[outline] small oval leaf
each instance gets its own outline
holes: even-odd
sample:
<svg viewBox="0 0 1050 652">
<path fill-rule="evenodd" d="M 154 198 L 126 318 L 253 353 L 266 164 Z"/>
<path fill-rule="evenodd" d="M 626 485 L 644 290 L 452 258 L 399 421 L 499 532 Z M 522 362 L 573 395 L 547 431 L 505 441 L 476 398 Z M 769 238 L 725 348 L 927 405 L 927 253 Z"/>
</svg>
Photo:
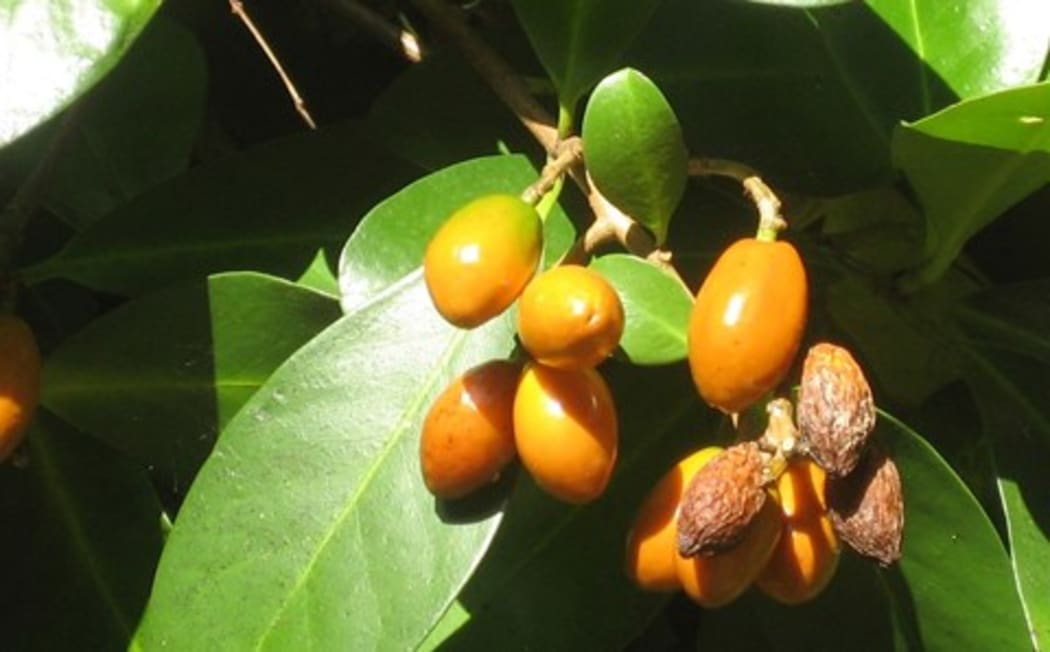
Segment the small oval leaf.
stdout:
<svg viewBox="0 0 1050 652">
<path fill-rule="evenodd" d="M 674 112 L 656 85 L 641 73 L 632 69 L 624 69 L 605 78 L 597 87 L 588 102 L 583 123 L 585 158 L 589 174 L 603 195 L 619 208 L 651 231 L 660 245 L 665 241 L 671 217 L 681 198 L 686 186 L 688 156 L 680 126 Z"/>
</svg>

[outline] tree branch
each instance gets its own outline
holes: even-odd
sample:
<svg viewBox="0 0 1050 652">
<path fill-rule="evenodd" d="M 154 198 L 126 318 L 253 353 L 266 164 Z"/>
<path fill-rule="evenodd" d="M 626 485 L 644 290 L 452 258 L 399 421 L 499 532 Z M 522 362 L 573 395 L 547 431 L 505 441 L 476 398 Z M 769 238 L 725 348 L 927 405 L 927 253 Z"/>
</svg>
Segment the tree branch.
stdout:
<svg viewBox="0 0 1050 652">
<path fill-rule="evenodd" d="M 380 14 L 366 5 L 356 0 L 334 0 L 331 4 L 361 27 L 370 32 L 382 43 L 396 52 L 412 63 L 419 63 L 423 58 L 423 51 L 418 39 L 411 31 L 400 28 L 387 20 Z"/>
</svg>

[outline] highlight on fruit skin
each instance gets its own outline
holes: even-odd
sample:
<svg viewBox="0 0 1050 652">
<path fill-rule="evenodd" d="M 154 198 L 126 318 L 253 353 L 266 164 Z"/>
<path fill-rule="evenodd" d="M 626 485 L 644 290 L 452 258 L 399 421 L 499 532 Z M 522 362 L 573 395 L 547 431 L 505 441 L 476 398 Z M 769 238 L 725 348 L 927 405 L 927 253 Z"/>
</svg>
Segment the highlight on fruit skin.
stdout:
<svg viewBox="0 0 1050 652">
<path fill-rule="evenodd" d="M 668 591 L 680 588 L 677 572 L 677 546 L 676 517 L 681 499 L 690 480 L 695 476 L 696 472 L 723 449 L 716 447 L 707 447 L 685 457 L 667 472 L 650 491 L 638 510 L 626 542 L 625 569 L 628 576 L 639 588 L 654 591 Z"/>
<path fill-rule="evenodd" d="M 513 406 L 521 365 L 507 360 L 493 360 L 472 368 L 453 381 L 433 402 L 424 420 L 420 442 L 420 464 L 425 485 L 432 494 L 443 499 L 461 498 L 497 480 L 501 472 L 515 457 L 513 425 Z"/>
<path fill-rule="evenodd" d="M 837 568 L 840 554 L 840 545 L 826 509 L 825 492 L 826 475 L 822 468 L 809 459 L 795 458 L 777 481 L 776 502 L 779 506 L 782 525 L 781 536 L 768 562 L 756 580 L 756 584 L 763 593 L 782 603 L 790 605 L 801 604 L 818 596 L 830 582 Z"/>
<path fill-rule="evenodd" d="M 474 328 L 500 314 L 514 302 L 535 273 L 542 253 L 542 222 L 536 210 L 517 196 L 506 194 L 492 194 L 477 199 L 456 210 L 433 236 L 426 249 L 423 262 L 424 279 L 435 308 L 447 321 L 461 328 Z"/>
<path fill-rule="evenodd" d="M 530 361 L 521 376 L 513 407 L 515 440 L 520 460 L 539 486 L 552 495 L 566 502 L 580 504 L 594 500 L 603 493 L 611 477 L 618 453 L 618 421 L 613 397 L 603 378 L 595 369 L 561 370 Z"/>
<path fill-rule="evenodd" d="M 689 361 L 693 379 L 702 398 L 710 405 L 726 413 L 739 413 L 773 389 L 786 376 L 800 345 L 808 313 L 808 292 L 806 271 L 798 252 L 788 242 L 746 237 L 737 241 L 724 251 L 706 277 L 698 293 L 690 317 L 688 332 Z"/>
<path fill-rule="evenodd" d="M 597 366 L 618 346 L 624 327 L 624 310 L 618 294 L 611 284 L 596 271 L 579 265 L 560 265 L 538 275 L 526 286 L 519 300 L 518 331 L 522 344 L 534 359 L 548 366 L 566 369 L 578 369 Z"/>
<path fill-rule="evenodd" d="M 0 461 L 6 460 L 21 443 L 39 400 L 41 376 L 41 358 L 33 332 L 23 320 L 11 315 L 0 315 Z"/>
</svg>

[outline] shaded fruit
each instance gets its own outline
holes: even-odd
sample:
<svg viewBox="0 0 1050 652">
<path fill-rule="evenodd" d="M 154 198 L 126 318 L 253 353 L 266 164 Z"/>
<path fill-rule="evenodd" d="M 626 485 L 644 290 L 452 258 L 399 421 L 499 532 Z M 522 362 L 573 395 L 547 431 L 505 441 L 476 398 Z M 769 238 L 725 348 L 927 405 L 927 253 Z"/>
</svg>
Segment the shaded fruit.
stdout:
<svg viewBox="0 0 1050 652">
<path fill-rule="evenodd" d="M 585 503 L 597 498 L 607 486 L 617 457 L 618 443 L 618 424 L 613 398 L 605 382 L 594 369 L 563 370 L 529 362 L 522 375 L 514 402 L 514 431 L 519 457 L 538 485 L 559 499 L 573 503 Z"/>
<path fill-rule="evenodd" d="M 518 331 L 522 344 L 537 361 L 547 366 L 569 369 L 578 369 L 595 366 L 604 360 L 618 345 L 624 329 L 624 311 L 619 297 L 614 288 L 596 271 L 577 265 L 563 265 L 551 269 L 537 276 L 526 287 L 519 300 Z"/>
<path fill-rule="evenodd" d="M 686 487 L 698 470 L 722 450 L 717 447 L 708 447 L 695 452 L 681 460 L 659 480 L 650 492 L 640 507 L 627 539 L 625 567 L 628 577 L 641 588 L 649 590 L 673 590 L 680 587 L 676 565 L 677 553 L 676 514 Z"/>
<path fill-rule="evenodd" d="M 453 381 L 434 401 L 424 420 L 420 446 L 420 461 L 424 482 L 431 494 L 444 499 L 460 498 L 498 479 L 501 471 L 515 456 L 513 425 L 513 404 L 521 368 L 518 364 L 503 360 L 493 360 L 471 369 Z"/>
<path fill-rule="evenodd" d="M 771 499 L 755 517 L 737 545 L 730 550 L 711 556 L 684 557 L 676 553 L 676 569 L 679 581 L 684 591 L 692 600 L 705 607 L 716 607 L 724 605 L 739 597 L 753 582 L 766 564 L 778 541 L 781 533 L 781 524 L 778 507 Z"/>
<path fill-rule="evenodd" d="M 840 538 L 860 554 L 874 559 L 885 567 L 900 560 L 904 522 L 903 494 L 899 472 L 893 460 L 879 446 L 870 446 L 855 469 L 843 479 L 829 479 L 827 490 L 829 513 L 836 532 Z"/>
<path fill-rule="evenodd" d="M 837 568 L 840 550 L 839 542 L 826 511 L 825 492 L 825 473 L 819 466 L 807 459 L 793 460 L 777 482 L 776 501 L 780 507 L 782 526 L 781 536 L 768 562 L 756 580 L 756 584 L 764 593 L 784 604 L 799 604 L 815 598 L 829 583 Z"/>
<path fill-rule="evenodd" d="M 859 459 L 865 443 L 876 425 L 876 411 L 870 387 L 859 365 L 846 349 L 829 343 L 820 343 L 810 348 L 804 363 L 798 401 L 797 415 L 800 433 L 809 446 L 811 456 L 833 477 L 841 477 L 853 470 Z"/>
<path fill-rule="evenodd" d="M 4 314 L 0 319 L 0 461 L 8 458 L 21 442 L 39 399 L 41 367 L 41 359 L 32 330 L 22 319 Z"/>
<path fill-rule="evenodd" d="M 687 486 L 680 505 L 677 523 L 677 551 L 683 556 L 710 556 L 733 548 L 743 539 L 752 523 L 768 501 L 768 495 L 764 487 L 764 463 L 756 442 L 744 442 L 730 447 L 715 456 L 696 473 Z"/>
<path fill-rule="evenodd" d="M 787 242 L 747 238 L 735 242 L 718 259 L 699 290 L 690 318 L 688 334 L 689 363 L 694 381 L 702 398 L 709 404 L 727 413 L 740 412 L 775 387 L 787 373 L 798 350 L 806 322 L 808 294 L 805 268 L 795 248 Z"/>
<path fill-rule="evenodd" d="M 425 252 L 423 270 L 426 285 L 436 309 L 450 323 L 463 328 L 473 328 L 500 314 L 512 304 L 535 273 L 542 251 L 542 224 L 537 210 L 514 195 L 493 194 L 474 200 L 453 213 L 431 239 Z"/>
</svg>

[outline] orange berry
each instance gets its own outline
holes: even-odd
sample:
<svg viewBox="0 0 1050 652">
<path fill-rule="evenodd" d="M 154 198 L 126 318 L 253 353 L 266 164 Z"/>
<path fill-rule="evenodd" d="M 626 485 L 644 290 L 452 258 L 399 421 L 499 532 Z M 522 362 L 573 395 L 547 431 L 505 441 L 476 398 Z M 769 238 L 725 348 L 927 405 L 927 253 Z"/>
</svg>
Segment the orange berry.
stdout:
<svg viewBox="0 0 1050 652">
<path fill-rule="evenodd" d="M 519 457 L 539 486 L 559 499 L 572 503 L 586 503 L 601 495 L 608 483 L 617 457 L 618 439 L 618 424 L 612 395 L 600 374 L 593 369 L 561 370 L 530 362 L 522 373 L 514 403 L 514 431 Z"/>
<path fill-rule="evenodd" d="M 514 195 L 494 194 L 472 201 L 455 212 L 434 235 L 426 249 L 423 265 L 424 279 L 435 307 L 447 321 L 462 328 L 473 328 L 500 314 L 512 304 L 535 273 L 542 251 L 542 222 L 536 210 Z"/>
<path fill-rule="evenodd" d="M 676 514 L 683 494 L 691 479 L 702 466 L 721 451 L 719 447 L 708 447 L 695 452 L 681 460 L 654 486 L 639 509 L 627 540 L 626 561 L 626 571 L 631 580 L 644 589 L 658 591 L 675 589 L 680 587 L 676 569 L 676 558 L 677 538 L 675 522 Z"/>
<path fill-rule="evenodd" d="M 777 487 L 781 514 L 782 532 L 780 539 L 769 561 L 755 582 L 759 588 L 769 596 L 785 604 L 799 604 L 815 598 L 827 586 L 836 571 L 840 552 L 840 544 L 826 510 L 825 491 L 825 473 L 818 465 L 806 458 L 792 461 L 778 480 Z"/>
<path fill-rule="evenodd" d="M 795 248 L 787 242 L 746 238 L 733 243 L 717 260 L 699 291 L 691 314 L 688 333 L 689 360 L 693 378 L 701 396 L 709 404 L 727 413 L 740 412 L 774 388 L 786 375 L 799 348 L 807 316 L 807 284 L 805 268 Z"/>
<path fill-rule="evenodd" d="M 0 461 L 8 458 L 21 442 L 39 400 L 41 366 L 41 359 L 33 333 L 25 321 L 13 316 L 0 316 Z"/>
<path fill-rule="evenodd" d="M 598 272 L 578 265 L 566 265 L 553 268 L 539 275 L 527 285 L 519 300 L 518 331 L 523 346 L 539 362 L 548 366 L 567 369 L 578 369 L 595 366 L 604 360 L 618 345 L 624 328 L 624 312 L 618 293 Z"/>
<path fill-rule="evenodd" d="M 459 498 L 498 479 L 500 472 L 515 456 L 513 428 L 513 405 L 520 369 L 520 365 L 504 360 L 493 360 L 469 370 L 455 380 L 436 398 L 424 420 L 420 446 L 420 456 L 423 479 L 429 491 L 436 496 L 447 499 Z"/>
</svg>

